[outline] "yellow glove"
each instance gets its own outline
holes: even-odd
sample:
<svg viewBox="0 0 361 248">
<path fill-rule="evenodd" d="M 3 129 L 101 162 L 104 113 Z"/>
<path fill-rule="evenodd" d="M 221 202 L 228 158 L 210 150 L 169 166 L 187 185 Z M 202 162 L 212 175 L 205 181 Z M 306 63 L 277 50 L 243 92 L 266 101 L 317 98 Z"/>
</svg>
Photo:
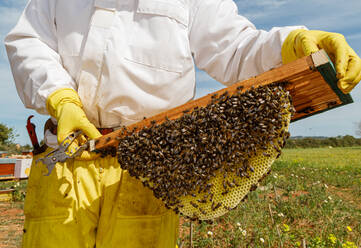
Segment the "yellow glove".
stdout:
<svg viewBox="0 0 361 248">
<path fill-rule="evenodd" d="M 361 59 L 347 43 L 343 35 L 336 33 L 331 33 L 322 31 L 297 29 L 291 32 L 290 33 L 284 42 L 282 48 L 282 59 L 284 64 L 288 63 L 304 56 L 307 56 L 321 49 L 325 50 L 336 67 L 339 89 L 345 94 L 351 91 L 361 79 Z"/>
<path fill-rule="evenodd" d="M 47 108 L 50 115 L 57 119 L 58 123 L 57 132 L 57 138 L 59 144 L 67 137 L 72 133 L 76 131 L 81 130 L 88 138 L 93 139 L 97 138 L 101 136 L 100 132 L 97 129 L 93 124 L 89 122 L 82 108 L 82 104 L 78 95 L 73 89 L 67 88 L 57 90 L 50 95 L 47 100 Z M 78 139 L 73 142 L 69 149 L 71 154 L 72 154 L 77 150 L 78 146 L 86 142 L 86 139 L 82 134 Z M 81 160 L 88 160 L 95 159 L 99 155 L 85 151 L 77 158 Z"/>
</svg>

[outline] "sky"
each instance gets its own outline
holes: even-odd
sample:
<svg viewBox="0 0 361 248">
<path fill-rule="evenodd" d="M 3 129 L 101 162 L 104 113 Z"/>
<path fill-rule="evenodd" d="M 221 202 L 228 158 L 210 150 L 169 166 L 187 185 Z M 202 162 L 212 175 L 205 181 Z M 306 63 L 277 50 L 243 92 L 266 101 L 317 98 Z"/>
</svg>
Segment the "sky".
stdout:
<svg viewBox="0 0 361 248">
<path fill-rule="evenodd" d="M 336 0 L 306 0 L 302 1 L 284 0 L 237 0 L 236 3 L 239 9 L 239 14 L 246 17 L 255 24 L 258 29 L 268 30 L 276 26 L 304 25 L 309 29 L 314 29 L 342 33 L 352 48 L 361 56 L 361 0 L 355 0 L 342 1 Z M 18 136 L 15 141 L 21 144 L 31 144 L 25 127 L 28 115 L 36 115 L 32 120 L 37 127 L 38 139 L 42 138 L 42 127 L 48 117 L 39 114 L 34 111 L 25 108 L 17 94 L 3 42 L 5 36 L 16 23 L 28 0 L 0 0 L 0 122 L 15 129 Z M 356 135 L 356 124 L 361 121 L 361 83 L 351 93 L 354 103 L 302 120 L 292 123 L 290 127 L 291 136 L 323 136 Z M 197 70 L 196 75 L 197 86 L 196 93 L 196 99 L 224 87 L 210 77 L 204 71 Z"/>
</svg>

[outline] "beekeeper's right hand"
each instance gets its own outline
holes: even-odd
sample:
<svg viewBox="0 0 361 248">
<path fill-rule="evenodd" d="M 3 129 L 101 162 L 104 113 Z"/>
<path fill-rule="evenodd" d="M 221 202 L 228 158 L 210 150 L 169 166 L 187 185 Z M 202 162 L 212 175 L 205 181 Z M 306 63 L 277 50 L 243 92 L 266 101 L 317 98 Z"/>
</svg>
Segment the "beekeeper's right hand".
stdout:
<svg viewBox="0 0 361 248">
<path fill-rule="evenodd" d="M 54 117 L 58 121 L 57 134 L 57 138 L 59 144 L 67 137 L 71 134 L 77 131 L 82 131 L 89 139 L 93 139 L 97 138 L 101 136 L 100 132 L 97 129 L 87 118 L 82 108 L 82 104 L 78 95 L 73 89 L 67 88 L 57 90 L 50 95 L 47 100 L 47 109 L 50 115 Z M 73 154 L 78 148 L 79 144 L 86 140 L 84 135 L 73 142 L 69 149 L 70 153 Z M 85 151 L 77 158 L 83 160 L 89 160 L 94 159 L 99 155 Z"/>
</svg>

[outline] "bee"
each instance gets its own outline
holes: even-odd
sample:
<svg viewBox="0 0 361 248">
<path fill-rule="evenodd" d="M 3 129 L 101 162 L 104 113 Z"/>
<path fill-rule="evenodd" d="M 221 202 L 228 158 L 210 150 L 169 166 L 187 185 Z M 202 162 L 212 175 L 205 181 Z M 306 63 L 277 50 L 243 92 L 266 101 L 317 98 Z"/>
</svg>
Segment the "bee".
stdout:
<svg viewBox="0 0 361 248">
<path fill-rule="evenodd" d="M 219 202 L 218 204 L 213 207 L 212 206 L 212 211 L 214 211 L 218 209 L 218 208 L 222 206 L 221 202 L 220 204 Z"/>
<path fill-rule="evenodd" d="M 250 188 L 250 191 L 253 191 L 257 189 L 257 185 L 256 184 L 252 184 Z"/>
<path fill-rule="evenodd" d="M 183 110 L 184 115 L 185 114 L 191 111 L 189 110 L 191 109 L 185 109 L 187 110 Z"/>
<path fill-rule="evenodd" d="M 225 206 L 223 206 L 223 208 L 229 211 L 233 210 L 233 208 Z"/>
<path fill-rule="evenodd" d="M 229 190 L 225 190 L 227 191 L 224 191 L 221 193 L 222 195 L 223 196 L 229 193 Z"/>
<path fill-rule="evenodd" d="M 271 155 L 269 153 L 263 152 L 262 154 L 267 157 L 270 157 Z"/>
<path fill-rule="evenodd" d="M 195 208 L 198 208 L 198 205 L 195 203 L 191 201 L 190 200 L 190 204 Z"/>
<path fill-rule="evenodd" d="M 199 208 L 199 211 L 204 215 L 208 214 L 206 212 L 206 211 L 203 210 L 205 209 Z"/>
</svg>

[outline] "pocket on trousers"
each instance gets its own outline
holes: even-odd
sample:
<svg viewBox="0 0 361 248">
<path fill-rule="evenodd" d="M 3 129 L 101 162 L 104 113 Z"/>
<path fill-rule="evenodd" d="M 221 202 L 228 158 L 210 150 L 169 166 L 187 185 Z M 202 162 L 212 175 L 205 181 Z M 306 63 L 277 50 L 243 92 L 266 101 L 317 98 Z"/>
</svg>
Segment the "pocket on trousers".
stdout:
<svg viewBox="0 0 361 248">
<path fill-rule="evenodd" d="M 114 245 L 118 244 L 122 244 L 122 247 L 143 248 L 145 247 L 150 248 L 169 248 L 165 244 L 165 239 L 164 235 L 168 235 L 165 233 L 162 234 L 162 215 L 158 216 L 150 216 L 128 217 L 120 217 L 118 216 L 113 230 L 117 230 L 111 240 L 114 241 Z"/>
<path fill-rule="evenodd" d="M 145 247 L 150 248 L 164 248 L 175 247 L 178 233 L 179 217 L 169 210 L 166 213 L 159 215 L 127 216 L 118 215 L 116 219 L 115 226 L 111 228 L 115 231 L 107 238 L 112 244 L 108 247 L 116 247 L 117 244 L 122 244 L 122 247 L 143 248 Z"/>
<path fill-rule="evenodd" d="M 49 219 L 28 219 L 25 221 L 23 238 L 22 239 L 22 248 L 48 248 L 69 247 L 73 248 L 94 247 L 95 239 L 95 235 L 84 236 L 80 235 L 79 229 L 79 225 L 73 222 L 66 222 L 66 219 L 62 218 L 53 218 Z"/>
</svg>

